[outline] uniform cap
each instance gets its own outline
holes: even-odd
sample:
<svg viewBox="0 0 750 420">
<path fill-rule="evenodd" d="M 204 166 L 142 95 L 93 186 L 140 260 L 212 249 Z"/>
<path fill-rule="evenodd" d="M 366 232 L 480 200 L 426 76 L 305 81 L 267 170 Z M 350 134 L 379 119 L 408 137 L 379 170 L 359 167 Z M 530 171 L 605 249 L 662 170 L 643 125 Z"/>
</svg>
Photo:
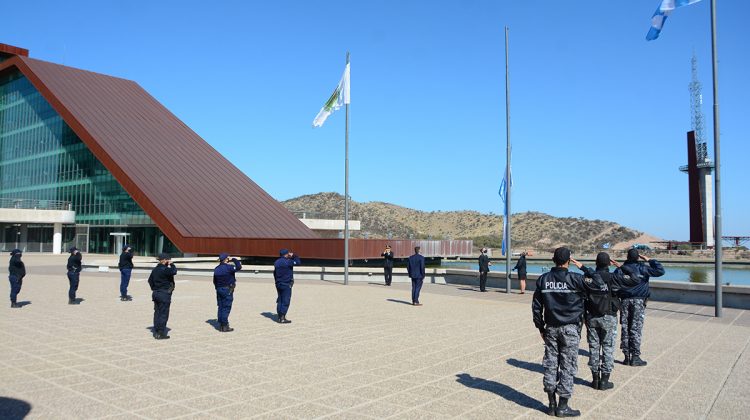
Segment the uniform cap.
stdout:
<svg viewBox="0 0 750 420">
<path fill-rule="evenodd" d="M 279 251 L 280 256 L 284 256 L 288 254 L 289 252 L 289 250 L 285 248 Z"/>
<path fill-rule="evenodd" d="M 17 249 L 13 249 L 10 253 L 10 255 L 21 254 L 22 254 L 22 251 L 20 249 L 16 248 Z"/>
<path fill-rule="evenodd" d="M 218 261 L 223 261 L 229 257 L 229 254 L 225 253 L 221 253 L 218 258 L 220 260 Z"/>
<path fill-rule="evenodd" d="M 78 248 L 74 246 L 70 248 L 69 251 L 70 253 L 74 253 L 73 252 L 78 250 Z"/>
<path fill-rule="evenodd" d="M 158 260 L 167 260 L 171 259 L 170 255 L 166 253 L 160 253 L 158 256 Z"/>
<path fill-rule="evenodd" d="M 567 247 L 560 247 L 555 249 L 552 260 L 557 265 L 563 265 L 570 260 L 571 252 Z"/>
</svg>

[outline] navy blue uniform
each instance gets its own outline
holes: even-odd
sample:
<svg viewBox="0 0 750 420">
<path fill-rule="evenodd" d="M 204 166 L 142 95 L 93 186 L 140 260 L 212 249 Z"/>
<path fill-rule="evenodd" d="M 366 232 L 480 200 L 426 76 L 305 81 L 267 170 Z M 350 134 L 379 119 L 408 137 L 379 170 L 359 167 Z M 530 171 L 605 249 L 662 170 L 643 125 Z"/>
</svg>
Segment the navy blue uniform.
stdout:
<svg viewBox="0 0 750 420">
<path fill-rule="evenodd" d="M 627 362 L 632 357 L 645 364 L 640 358 L 643 326 L 645 319 L 645 312 L 646 302 L 650 294 L 649 277 L 660 277 L 666 273 L 661 263 L 654 259 L 649 259 L 648 264 L 638 261 L 626 261 L 621 268 L 616 269 L 615 273 L 629 273 L 634 277 L 640 278 L 640 283 L 633 287 L 621 289 L 616 295 L 622 299 L 620 311 L 621 335 L 621 348 Z"/>
<path fill-rule="evenodd" d="M 9 263 L 10 300 L 13 307 L 17 304 L 17 296 L 20 292 L 23 279 L 26 275 L 25 266 L 21 259 L 22 253 L 15 253 L 11 257 Z"/>
<path fill-rule="evenodd" d="M 425 275 L 425 260 L 423 256 L 419 254 L 414 254 L 408 258 L 407 267 L 408 274 L 412 282 L 412 304 L 419 304 L 419 297 Z"/>
<path fill-rule="evenodd" d="M 66 266 L 67 270 L 67 275 L 69 282 L 69 302 L 76 301 L 76 293 L 78 289 L 81 269 L 82 269 L 82 257 L 79 251 L 75 253 L 70 255 Z"/>
<path fill-rule="evenodd" d="M 394 263 L 394 259 L 393 252 L 389 251 L 390 252 L 384 252 L 380 255 L 384 258 L 384 274 L 385 282 L 386 286 L 390 286 L 392 282 L 392 272 Z"/>
<path fill-rule="evenodd" d="M 478 263 L 479 261 L 480 284 L 480 291 L 485 292 L 486 290 L 486 285 L 488 273 L 490 270 L 489 265 L 490 267 L 490 260 L 489 256 L 483 253 L 479 256 Z"/>
<path fill-rule="evenodd" d="M 120 255 L 119 260 L 118 267 L 121 273 L 120 294 L 122 299 L 128 297 L 127 292 L 128 287 L 132 272 L 133 266 L 133 261 L 132 263 L 133 256 L 132 252 L 123 251 Z"/>
<path fill-rule="evenodd" d="M 294 280 L 293 275 L 293 270 L 294 266 L 301 265 L 301 260 L 296 254 L 291 258 L 282 257 L 276 260 L 274 264 L 274 276 L 277 293 L 277 314 L 281 317 L 287 314 L 290 304 Z"/>
<path fill-rule="evenodd" d="M 152 299 L 154 303 L 154 336 L 161 335 L 166 337 L 167 329 L 166 325 L 168 320 L 172 293 L 175 287 L 174 277 L 177 273 L 177 269 L 174 264 L 166 265 L 159 263 L 152 271 L 148 279 L 152 292 Z"/>
<path fill-rule="evenodd" d="M 213 282 L 216 290 L 218 311 L 217 319 L 220 325 L 225 327 L 229 325 L 228 317 L 231 311 L 233 300 L 233 294 L 236 283 L 235 272 L 241 270 L 242 266 L 239 260 L 232 258 L 232 264 L 222 262 L 214 269 Z"/>
</svg>

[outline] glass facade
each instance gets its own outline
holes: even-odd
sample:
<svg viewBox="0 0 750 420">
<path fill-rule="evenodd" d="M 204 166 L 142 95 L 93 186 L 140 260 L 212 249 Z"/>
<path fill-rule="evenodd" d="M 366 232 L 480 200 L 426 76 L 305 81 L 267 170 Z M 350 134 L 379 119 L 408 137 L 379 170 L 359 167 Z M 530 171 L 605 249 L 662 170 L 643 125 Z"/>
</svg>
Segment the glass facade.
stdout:
<svg viewBox="0 0 750 420">
<path fill-rule="evenodd" d="M 19 71 L 10 71 L 0 76 L 0 200 L 31 200 L 37 202 L 61 201 L 70 202 L 75 213 L 76 227 L 64 229 L 63 239 L 64 245 L 75 244 L 90 253 L 119 253 L 118 245 L 124 241 L 132 245 L 139 255 L 151 255 L 161 252 L 178 252 L 153 222 L 98 160 L 62 118 Z M 51 234 L 46 236 L 48 226 L 7 224 L 0 224 L 1 238 L 8 248 L 8 240 L 15 236 L 15 242 L 29 244 L 29 251 L 45 250 L 45 244 L 35 245 L 40 238 L 49 238 L 51 248 Z"/>
</svg>

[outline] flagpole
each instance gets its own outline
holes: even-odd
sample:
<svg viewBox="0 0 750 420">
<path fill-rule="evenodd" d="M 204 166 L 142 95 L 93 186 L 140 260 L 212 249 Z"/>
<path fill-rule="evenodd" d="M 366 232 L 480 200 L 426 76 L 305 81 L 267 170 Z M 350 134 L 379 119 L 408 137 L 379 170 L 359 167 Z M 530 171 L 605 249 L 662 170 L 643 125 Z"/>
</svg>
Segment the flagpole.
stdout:
<svg viewBox="0 0 750 420">
<path fill-rule="evenodd" d="M 715 176 L 714 180 L 715 186 L 714 196 L 715 200 L 715 219 L 714 223 L 715 233 L 715 317 L 722 317 L 722 237 L 720 179 L 720 141 L 719 118 L 718 83 L 718 62 L 716 32 L 716 0 L 711 0 L 711 36 L 712 58 L 713 88 L 713 115 Z"/>
<path fill-rule="evenodd" d="M 345 209 L 344 219 L 345 223 L 344 236 L 344 258 L 345 262 L 344 279 L 344 284 L 348 286 L 349 274 L 349 104 L 348 101 L 345 105 L 345 201 L 344 205 Z M 347 50 L 346 57 L 346 65 L 349 66 L 350 54 Z"/>
<path fill-rule="evenodd" d="M 503 216 L 506 217 L 506 232 L 502 232 L 504 236 L 507 232 L 505 251 L 506 251 L 506 293 L 511 294 L 511 272 L 510 268 L 511 262 L 511 196 L 512 183 L 510 170 L 511 159 L 510 124 L 510 116 L 509 77 L 509 48 L 508 35 L 509 29 L 506 25 L 505 30 L 505 50 L 506 72 L 506 158 L 507 162 L 506 167 L 506 214 Z"/>
</svg>

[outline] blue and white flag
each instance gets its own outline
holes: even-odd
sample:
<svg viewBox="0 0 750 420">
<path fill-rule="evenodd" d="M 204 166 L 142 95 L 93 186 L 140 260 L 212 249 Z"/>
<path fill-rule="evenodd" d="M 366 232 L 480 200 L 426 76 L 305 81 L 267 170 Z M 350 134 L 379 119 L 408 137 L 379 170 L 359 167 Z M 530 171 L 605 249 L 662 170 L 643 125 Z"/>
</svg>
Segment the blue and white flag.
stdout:
<svg viewBox="0 0 750 420">
<path fill-rule="evenodd" d="M 667 17 L 677 8 L 699 2 L 701 0 L 661 0 L 660 5 L 658 6 L 651 19 L 651 27 L 646 37 L 648 41 L 657 39 L 659 36 Z"/>
<path fill-rule="evenodd" d="M 507 181 L 508 172 L 510 171 L 505 171 L 504 174 L 503 179 L 500 186 L 499 193 L 504 206 L 503 215 L 503 236 L 502 240 L 501 249 L 502 255 L 505 255 L 506 251 L 506 244 L 507 244 L 510 232 L 508 230 L 508 226 L 507 222 L 509 217 L 510 217 L 508 209 L 507 200 L 508 188 L 512 188 L 512 171 L 510 178 L 510 182 Z"/>
</svg>

